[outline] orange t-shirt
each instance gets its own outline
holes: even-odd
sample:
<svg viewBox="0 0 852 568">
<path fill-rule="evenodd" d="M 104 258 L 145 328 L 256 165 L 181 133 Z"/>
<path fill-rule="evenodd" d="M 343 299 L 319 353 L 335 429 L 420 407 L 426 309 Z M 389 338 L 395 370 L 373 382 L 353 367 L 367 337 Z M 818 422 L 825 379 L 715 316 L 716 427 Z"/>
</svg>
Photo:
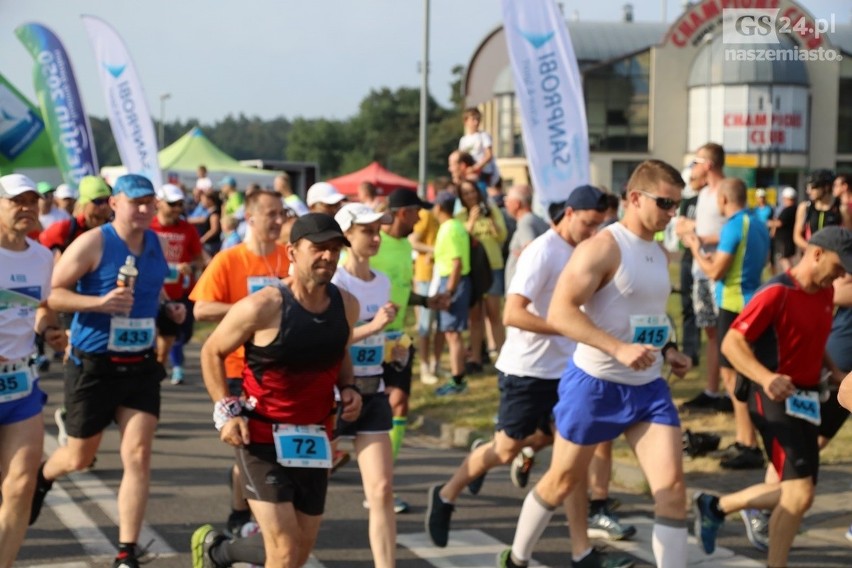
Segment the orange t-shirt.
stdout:
<svg viewBox="0 0 852 568">
<path fill-rule="evenodd" d="M 279 279 L 288 276 L 289 262 L 286 247 L 276 243 L 276 249 L 265 257 L 260 257 L 249 251 L 245 243 L 217 253 L 202 274 L 189 297 L 193 301 L 212 301 L 233 304 L 252 293 L 268 285 L 277 285 Z M 241 378 L 244 364 L 244 350 L 242 346 L 228 356 L 225 361 L 226 377 L 231 378 Z"/>
</svg>

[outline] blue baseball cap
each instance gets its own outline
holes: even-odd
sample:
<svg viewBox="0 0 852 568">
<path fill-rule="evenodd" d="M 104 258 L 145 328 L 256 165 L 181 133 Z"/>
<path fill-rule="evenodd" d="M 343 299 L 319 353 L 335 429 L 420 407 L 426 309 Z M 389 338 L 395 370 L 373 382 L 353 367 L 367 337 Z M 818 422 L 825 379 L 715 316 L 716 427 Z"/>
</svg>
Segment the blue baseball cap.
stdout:
<svg viewBox="0 0 852 568">
<path fill-rule="evenodd" d="M 117 179 L 113 187 L 113 191 L 115 195 L 122 193 L 126 194 L 129 198 L 134 199 L 155 195 L 157 195 L 152 182 L 144 176 L 135 174 L 126 174 Z"/>
<path fill-rule="evenodd" d="M 225 176 L 220 182 L 219 184 L 219 188 L 223 188 L 221 187 L 226 186 L 236 187 L 237 183 L 236 179 L 232 176 Z"/>
<path fill-rule="evenodd" d="M 435 204 L 442 208 L 446 208 L 450 203 L 455 204 L 457 197 L 453 194 L 447 191 L 440 191 L 436 197 Z"/>
<path fill-rule="evenodd" d="M 566 200 L 549 204 L 548 212 L 554 224 L 558 224 L 564 215 L 565 209 L 570 208 L 575 211 L 584 210 L 595 210 L 601 212 L 607 211 L 608 206 L 606 196 L 600 189 L 590 185 L 583 185 L 574 189 Z"/>
</svg>

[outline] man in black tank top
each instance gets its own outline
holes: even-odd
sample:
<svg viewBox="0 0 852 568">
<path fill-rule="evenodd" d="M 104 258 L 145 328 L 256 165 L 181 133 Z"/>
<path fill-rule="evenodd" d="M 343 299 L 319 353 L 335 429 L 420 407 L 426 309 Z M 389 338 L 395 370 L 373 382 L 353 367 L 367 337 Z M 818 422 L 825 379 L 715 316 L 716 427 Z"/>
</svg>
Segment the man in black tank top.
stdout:
<svg viewBox="0 0 852 568">
<path fill-rule="evenodd" d="M 835 177 L 831 170 L 814 170 L 807 178 L 807 190 L 808 199 L 798 206 L 793 237 L 797 247 L 804 250 L 811 236 L 818 231 L 828 226 L 841 225 L 843 221 L 840 209 L 840 201 L 832 194 L 832 188 Z"/>
<path fill-rule="evenodd" d="M 336 221 L 325 214 L 312 213 L 301 217 L 292 227 L 289 254 L 293 275 L 282 281 L 280 288 L 267 287 L 235 303 L 202 348 L 201 363 L 205 384 L 214 402 L 214 420 L 222 441 L 235 447 L 240 472 L 245 480 L 249 504 L 260 527 L 260 534 L 231 542 L 207 524 L 196 530 L 191 541 L 194 567 L 228 566 L 236 562 L 296 568 L 305 564 L 314 545 L 324 508 L 331 454 L 327 434 L 330 430 L 335 386 L 340 390 L 342 418 L 352 421 L 360 415 L 361 397 L 355 384 L 348 346 L 359 309 L 356 298 L 330 284 L 343 246 L 349 244 Z M 246 345 L 246 366 L 243 370 L 245 399 L 229 396 L 224 365 L 225 356 L 239 346 Z"/>
</svg>

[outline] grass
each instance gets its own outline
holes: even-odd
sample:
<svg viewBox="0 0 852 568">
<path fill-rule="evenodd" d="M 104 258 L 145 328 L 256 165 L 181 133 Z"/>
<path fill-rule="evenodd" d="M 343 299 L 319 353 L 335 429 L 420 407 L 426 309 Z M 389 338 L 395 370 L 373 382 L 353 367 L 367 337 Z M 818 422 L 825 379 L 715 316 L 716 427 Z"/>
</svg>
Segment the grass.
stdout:
<svg viewBox="0 0 852 568">
<path fill-rule="evenodd" d="M 419 366 L 415 364 L 414 376 L 410 401 L 411 416 L 424 415 L 435 421 L 476 429 L 485 434 L 492 432 L 499 401 L 496 373 L 491 366 L 486 366 L 486 374 L 468 378 L 469 390 L 460 396 L 438 397 L 434 395 L 435 386 L 424 386 L 419 380 Z M 732 414 L 696 413 L 690 414 L 684 413 L 681 417 L 683 427 L 697 432 L 712 432 L 723 438 L 719 447 L 723 448 L 734 441 L 734 427 Z M 821 463 L 837 463 L 852 461 L 852 428 L 848 421 L 821 455 Z M 670 383 L 674 400 L 679 404 L 695 396 L 704 388 L 705 367 L 703 356 L 700 365 L 688 373 L 685 379 Z M 717 458 L 699 457 L 685 462 L 685 471 L 690 472 L 711 472 L 720 471 Z M 614 444 L 614 455 L 617 459 L 636 464 L 635 457 L 621 436 Z M 668 313 L 674 318 L 677 329 L 681 328 L 680 296 L 672 293 L 668 302 Z M 679 264 L 674 262 L 669 266 L 673 282 L 679 282 Z M 447 368 L 445 355 L 443 367 Z"/>
</svg>

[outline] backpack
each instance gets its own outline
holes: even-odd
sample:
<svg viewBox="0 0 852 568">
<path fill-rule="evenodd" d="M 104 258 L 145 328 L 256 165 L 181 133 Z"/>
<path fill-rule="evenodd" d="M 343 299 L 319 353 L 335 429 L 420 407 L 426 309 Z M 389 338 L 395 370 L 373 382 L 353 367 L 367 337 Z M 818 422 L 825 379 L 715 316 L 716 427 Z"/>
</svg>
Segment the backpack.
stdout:
<svg viewBox="0 0 852 568">
<path fill-rule="evenodd" d="M 482 298 L 490 288 L 493 282 L 492 270 L 484 246 L 474 237 L 470 235 L 470 274 L 472 292 L 470 299 L 470 306 L 472 306 Z"/>
</svg>

